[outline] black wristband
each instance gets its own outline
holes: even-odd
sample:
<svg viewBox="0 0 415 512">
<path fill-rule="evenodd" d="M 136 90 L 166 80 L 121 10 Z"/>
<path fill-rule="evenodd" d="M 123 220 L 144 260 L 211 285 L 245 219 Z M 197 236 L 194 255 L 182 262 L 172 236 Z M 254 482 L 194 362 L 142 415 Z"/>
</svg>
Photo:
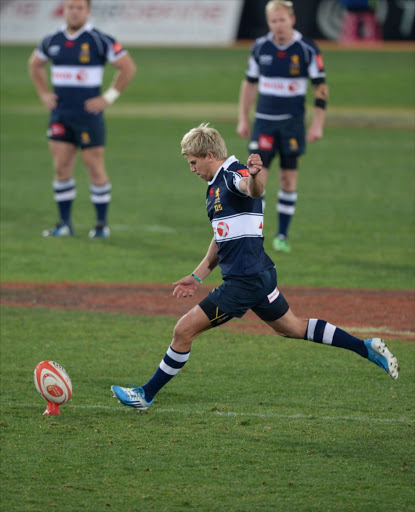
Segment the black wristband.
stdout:
<svg viewBox="0 0 415 512">
<path fill-rule="evenodd" d="M 315 107 L 316 107 L 320 108 L 324 110 L 325 109 L 327 104 L 326 100 L 320 98 L 316 98 L 314 103 Z"/>
</svg>

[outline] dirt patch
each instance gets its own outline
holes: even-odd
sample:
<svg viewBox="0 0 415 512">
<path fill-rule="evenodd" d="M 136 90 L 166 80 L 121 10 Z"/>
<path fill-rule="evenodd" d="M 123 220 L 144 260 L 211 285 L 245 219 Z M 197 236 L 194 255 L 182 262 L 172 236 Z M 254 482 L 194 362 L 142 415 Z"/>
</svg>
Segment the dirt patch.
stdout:
<svg viewBox="0 0 415 512">
<path fill-rule="evenodd" d="M 156 284 L 108 284 L 86 283 L 18 283 L 6 282 L 1 284 L 1 304 L 9 306 L 34 307 L 127 313 L 141 315 L 158 315 L 180 317 L 201 300 L 210 290 L 212 286 L 203 286 L 193 298 L 179 299 L 172 297 L 173 286 Z M 407 290 L 365 290 L 351 289 L 290 287 L 286 286 L 281 289 L 294 312 L 299 316 L 310 318 L 322 318 L 346 329 L 363 338 L 367 338 L 375 335 L 390 339 L 401 339 L 415 341 L 415 292 Z M 224 328 L 235 331 L 260 334 L 273 332 L 270 328 L 259 320 L 252 312 L 248 312 L 243 319 L 226 324 Z"/>
</svg>

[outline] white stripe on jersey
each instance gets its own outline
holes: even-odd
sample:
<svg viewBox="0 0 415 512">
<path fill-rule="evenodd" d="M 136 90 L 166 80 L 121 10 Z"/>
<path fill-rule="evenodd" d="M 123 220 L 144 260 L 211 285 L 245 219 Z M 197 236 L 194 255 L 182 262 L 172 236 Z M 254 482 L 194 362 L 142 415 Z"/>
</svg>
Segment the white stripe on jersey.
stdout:
<svg viewBox="0 0 415 512">
<path fill-rule="evenodd" d="M 281 97 L 291 97 L 302 96 L 306 95 L 308 82 L 307 78 L 297 78 L 267 77 L 261 76 L 259 80 L 259 87 L 258 89 L 260 94 Z"/>
<path fill-rule="evenodd" d="M 102 84 L 104 67 L 100 66 L 51 66 L 51 78 L 53 86 L 82 87 L 100 87 Z"/>
<path fill-rule="evenodd" d="M 214 236 L 216 242 L 221 242 L 233 240 L 245 237 L 262 237 L 263 227 L 263 214 L 258 214 L 243 213 L 235 215 L 212 220 L 212 225 Z"/>
</svg>

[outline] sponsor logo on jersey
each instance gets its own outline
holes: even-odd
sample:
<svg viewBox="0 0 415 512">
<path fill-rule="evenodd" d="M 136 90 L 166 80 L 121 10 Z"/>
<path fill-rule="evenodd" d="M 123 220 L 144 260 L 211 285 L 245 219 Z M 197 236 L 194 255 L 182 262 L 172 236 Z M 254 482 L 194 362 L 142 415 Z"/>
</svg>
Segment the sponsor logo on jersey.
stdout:
<svg viewBox="0 0 415 512">
<path fill-rule="evenodd" d="M 285 58 L 286 56 L 286 52 L 284 51 L 279 50 L 277 53 L 277 57 L 280 58 Z"/>
<path fill-rule="evenodd" d="M 302 86 L 298 83 L 299 82 L 293 81 L 289 84 L 288 88 L 290 92 L 292 92 L 296 93 L 300 91 L 301 87 Z"/>
<path fill-rule="evenodd" d="M 49 47 L 49 54 L 52 58 L 52 56 L 56 56 L 60 51 L 60 46 L 58 45 L 53 45 Z"/>
<path fill-rule="evenodd" d="M 260 55 L 259 60 L 260 65 L 271 65 L 272 63 L 272 55 Z"/>
<path fill-rule="evenodd" d="M 230 229 L 228 224 L 224 222 L 219 222 L 216 227 L 216 232 L 219 237 L 224 238 L 227 236 L 228 236 L 229 232 Z"/>
<path fill-rule="evenodd" d="M 77 73 L 76 78 L 76 80 L 80 82 L 86 82 L 88 78 L 88 74 L 86 70 L 82 69 Z"/>
<path fill-rule="evenodd" d="M 242 169 L 238 171 L 237 170 L 238 174 L 239 174 L 243 177 L 249 177 L 249 173 L 248 169 Z"/>
<path fill-rule="evenodd" d="M 66 40 L 65 43 L 65 47 L 70 48 L 74 47 L 75 46 L 75 42 L 70 40 Z"/>
<path fill-rule="evenodd" d="M 89 43 L 82 43 L 81 46 L 81 50 L 79 56 L 79 60 L 80 62 L 85 64 L 90 62 L 90 52 Z"/>
<path fill-rule="evenodd" d="M 269 135 L 259 135 L 258 141 L 258 145 L 260 150 L 269 151 L 271 151 L 273 147 L 274 141 L 274 137 L 273 137 Z"/>
<path fill-rule="evenodd" d="M 119 53 L 123 50 L 123 48 L 121 44 L 117 42 L 116 41 L 113 45 L 113 50 L 115 55 Z"/>
<path fill-rule="evenodd" d="M 316 58 L 317 64 L 318 67 L 321 72 L 324 69 L 324 65 L 323 58 L 321 54 L 317 54 Z"/>
</svg>

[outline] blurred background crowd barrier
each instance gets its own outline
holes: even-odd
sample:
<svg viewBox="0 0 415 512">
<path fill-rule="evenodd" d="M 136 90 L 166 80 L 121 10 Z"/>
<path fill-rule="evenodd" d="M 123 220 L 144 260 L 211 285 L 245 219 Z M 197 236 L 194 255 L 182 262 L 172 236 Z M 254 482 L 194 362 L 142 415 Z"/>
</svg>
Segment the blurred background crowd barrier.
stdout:
<svg viewBox="0 0 415 512">
<path fill-rule="evenodd" d="M 267 32 L 264 10 L 267 0 L 92 0 L 92 21 L 100 30 L 113 34 L 126 45 L 230 45 L 239 40 L 254 39 Z M 293 0 L 297 21 L 296 28 L 306 36 L 315 39 L 323 39 L 347 43 L 382 41 L 415 41 L 415 0 Z M 62 24 L 63 0 L 0 0 L 0 43 L 7 44 L 37 43 L 46 33 L 55 31 Z"/>
</svg>

